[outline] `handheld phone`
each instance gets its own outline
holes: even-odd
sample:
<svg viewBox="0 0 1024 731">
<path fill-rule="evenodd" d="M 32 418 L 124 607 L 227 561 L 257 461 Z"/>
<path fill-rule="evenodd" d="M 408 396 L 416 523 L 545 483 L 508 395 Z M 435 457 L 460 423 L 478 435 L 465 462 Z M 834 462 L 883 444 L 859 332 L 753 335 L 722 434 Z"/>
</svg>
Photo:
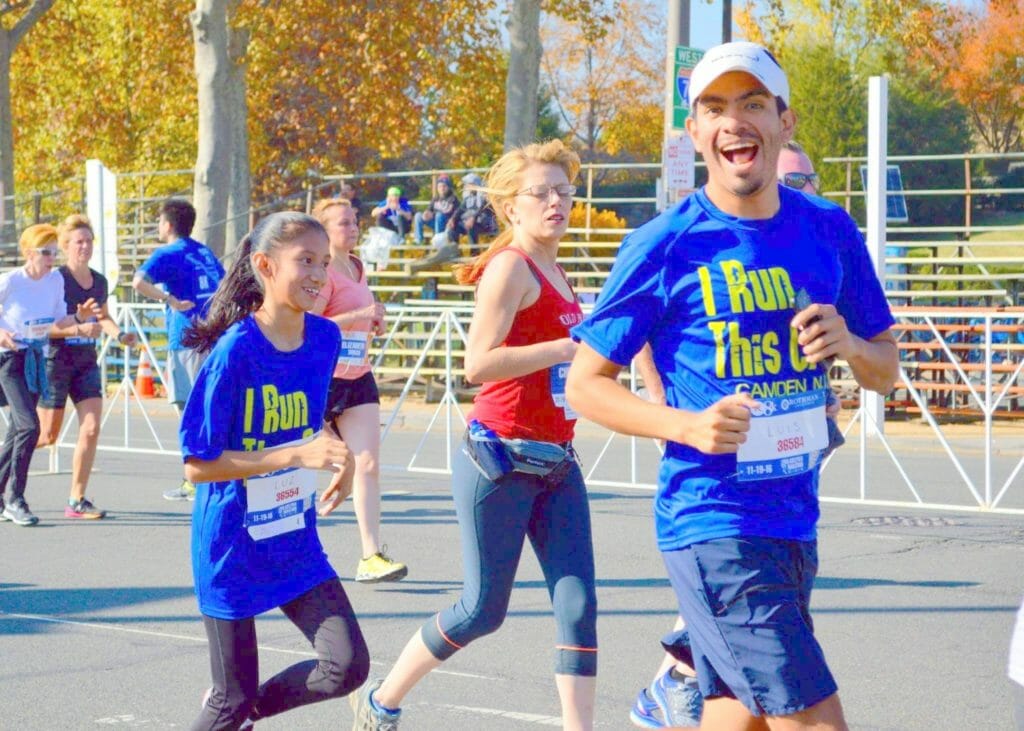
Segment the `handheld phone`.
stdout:
<svg viewBox="0 0 1024 731">
<path fill-rule="evenodd" d="M 821 456 L 823 460 L 845 443 L 845 439 L 835 420 L 830 417 L 826 419 L 828 439 L 828 443 Z M 796 312 L 800 312 L 813 304 L 810 297 L 805 288 L 801 288 L 790 300 L 791 308 Z M 821 363 L 827 374 L 835 359 L 831 358 Z M 828 399 L 830 403 L 836 398 L 829 387 Z M 807 323 L 812 324 L 821 319 L 819 315 Z"/>
<path fill-rule="evenodd" d="M 790 305 L 794 312 L 800 312 L 813 304 L 813 303 L 806 289 L 801 287 L 790 300 Z M 830 358 L 820 364 L 828 371 L 831 367 L 835 358 Z M 806 325 L 810 325 L 820 320 L 821 316 L 815 316 Z"/>
<path fill-rule="evenodd" d="M 814 304 L 805 288 L 800 288 L 790 300 L 790 306 L 795 312 L 799 312 Z M 815 318 L 811 323 L 821 318 Z"/>
</svg>

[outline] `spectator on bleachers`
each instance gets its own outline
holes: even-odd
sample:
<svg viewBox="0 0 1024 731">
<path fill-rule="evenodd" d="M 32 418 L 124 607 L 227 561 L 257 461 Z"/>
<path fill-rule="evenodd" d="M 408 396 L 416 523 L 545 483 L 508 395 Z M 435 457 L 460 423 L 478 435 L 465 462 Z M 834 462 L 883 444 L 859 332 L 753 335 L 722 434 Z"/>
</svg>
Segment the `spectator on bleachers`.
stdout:
<svg viewBox="0 0 1024 731">
<path fill-rule="evenodd" d="M 396 186 L 392 186 L 387 189 L 387 195 L 385 200 L 379 202 L 377 206 L 371 211 L 371 216 L 375 221 L 375 225 L 384 228 L 397 232 L 404 239 L 409 230 L 409 226 L 413 218 L 413 211 L 408 199 L 404 197 L 402 189 Z"/>
<path fill-rule="evenodd" d="M 439 234 L 445 230 L 447 223 L 459 205 L 459 201 L 452 188 L 451 179 L 447 174 L 443 174 L 438 177 L 434 196 L 424 211 L 416 213 L 414 219 L 414 235 L 417 244 L 422 245 L 424 241 L 424 224 L 431 224 L 434 234 Z"/>
<path fill-rule="evenodd" d="M 484 193 L 480 191 L 483 181 L 477 173 L 469 173 L 460 180 L 463 187 L 462 200 L 446 227 L 449 243 L 457 245 L 462 234 L 467 234 L 471 247 L 471 255 L 478 255 L 479 236 L 497 233 L 497 221 Z"/>
<path fill-rule="evenodd" d="M 96 314 L 96 308 L 80 304 L 72 315 L 67 314 L 64 296 L 64 280 L 53 268 L 58 250 L 56 229 L 48 224 L 37 224 L 26 228 L 19 239 L 19 248 L 26 265 L 0 274 L 0 389 L 10 408 L 9 426 L 0 450 L 0 489 L 3 493 L 1 517 L 20 526 L 32 526 L 38 522 L 24 498 L 30 462 L 40 434 L 36 405 L 45 386 L 45 368 L 43 348 L 52 327 L 73 328 Z"/>
<path fill-rule="evenodd" d="M 77 416 L 78 436 L 73 458 L 71 490 L 64 517 L 79 519 L 101 519 L 106 512 L 97 508 L 85 495 L 98 444 L 103 391 L 96 350 L 97 339 L 103 331 L 123 346 L 135 345 L 136 334 L 123 332 L 110 316 L 107 304 L 109 290 L 107 279 L 89 266 L 93 250 L 94 233 L 88 218 L 77 214 L 66 218 L 58 228 L 58 243 L 68 262 L 57 270 L 63 279 L 67 315 L 75 314 L 79 305 L 96 309 L 96 314 L 79 323 L 51 330 L 46 365 L 46 387 L 39 404 L 40 435 L 37 448 L 57 443 L 63 421 L 66 402 L 70 395 Z"/>
<path fill-rule="evenodd" d="M 346 181 L 341 184 L 340 192 L 342 197 L 348 200 L 356 214 L 356 218 L 359 219 L 361 208 L 361 201 L 358 196 L 355 184 L 347 181 Z"/>
</svg>

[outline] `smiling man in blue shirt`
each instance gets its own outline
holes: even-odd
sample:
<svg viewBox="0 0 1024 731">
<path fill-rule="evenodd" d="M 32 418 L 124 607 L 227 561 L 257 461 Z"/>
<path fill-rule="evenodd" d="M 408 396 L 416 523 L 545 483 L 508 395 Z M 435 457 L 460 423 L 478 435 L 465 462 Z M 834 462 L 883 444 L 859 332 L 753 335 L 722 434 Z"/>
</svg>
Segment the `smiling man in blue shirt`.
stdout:
<svg viewBox="0 0 1024 731">
<path fill-rule="evenodd" d="M 836 356 L 848 362 L 860 386 L 884 393 L 899 373 L 891 315 L 856 223 L 836 205 L 779 184 L 776 175 L 778 156 L 796 128 L 785 73 L 767 50 L 752 43 L 730 43 L 710 49 L 692 72 L 687 130 L 708 167 L 708 185 L 627 237 L 591 316 L 572 331 L 580 344 L 570 372 L 566 395 L 579 414 L 620 432 L 667 440 L 654 507 L 658 542 L 689 632 L 700 689 L 706 700 L 701 727 L 719 729 L 778 728 L 847 729 L 835 684 L 814 634 L 809 609 L 810 591 L 817 568 L 816 539 L 818 466 L 828 442 L 825 407 L 828 385 L 825 363 Z M 667 396 L 665 405 L 639 399 L 615 379 L 647 342 Z"/>
</svg>

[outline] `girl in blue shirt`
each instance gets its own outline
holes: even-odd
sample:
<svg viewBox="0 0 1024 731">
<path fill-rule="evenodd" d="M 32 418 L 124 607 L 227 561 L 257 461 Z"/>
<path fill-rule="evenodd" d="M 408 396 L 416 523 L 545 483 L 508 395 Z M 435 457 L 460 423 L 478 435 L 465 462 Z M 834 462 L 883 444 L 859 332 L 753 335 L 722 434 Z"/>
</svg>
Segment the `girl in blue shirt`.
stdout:
<svg viewBox="0 0 1024 731">
<path fill-rule="evenodd" d="M 325 281 L 330 256 L 326 231 L 314 218 L 285 211 L 266 217 L 241 242 L 234 265 L 211 300 L 208 316 L 185 332 L 186 347 L 209 353 L 184 410 L 180 434 L 186 477 L 198 487 L 193 511 L 192 560 L 197 597 L 209 640 L 213 682 L 191 731 L 248 728 L 252 722 L 306 704 L 346 695 L 366 680 L 369 664 L 368 650 L 349 601 L 316 533 L 315 470 L 342 470 L 351 459 L 344 442 L 322 428 L 328 387 L 340 345 L 339 329 L 331 322 L 308 313 Z M 278 606 L 311 642 L 319 658 L 297 663 L 259 685 L 255 616 Z M 320 509 L 323 515 L 334 509 L 336 501 Z"/>
</svg>

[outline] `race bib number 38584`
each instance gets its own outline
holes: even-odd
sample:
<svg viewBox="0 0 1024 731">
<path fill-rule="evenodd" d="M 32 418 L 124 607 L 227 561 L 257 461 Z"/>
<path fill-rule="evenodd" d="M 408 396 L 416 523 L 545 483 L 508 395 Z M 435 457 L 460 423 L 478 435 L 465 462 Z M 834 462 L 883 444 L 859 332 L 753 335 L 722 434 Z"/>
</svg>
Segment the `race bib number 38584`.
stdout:
<svg viewBox="0 0 1024 731">
<path fill-rule="evenodd" d="M 761 399 L 761 409 L 752 411 L 750 429 L 745 443 L 740 445 L 737 456 L 737 479 L 741 481 L 776 479 L 803 473 L 815 467 L 828 442 L 828 436 L 825 412 L 827 390 L 818 390 L 796 395 Z"/>
</svg>

